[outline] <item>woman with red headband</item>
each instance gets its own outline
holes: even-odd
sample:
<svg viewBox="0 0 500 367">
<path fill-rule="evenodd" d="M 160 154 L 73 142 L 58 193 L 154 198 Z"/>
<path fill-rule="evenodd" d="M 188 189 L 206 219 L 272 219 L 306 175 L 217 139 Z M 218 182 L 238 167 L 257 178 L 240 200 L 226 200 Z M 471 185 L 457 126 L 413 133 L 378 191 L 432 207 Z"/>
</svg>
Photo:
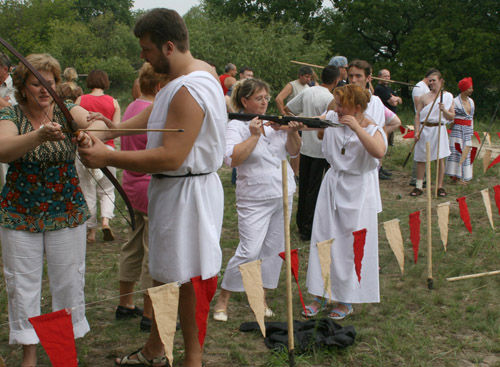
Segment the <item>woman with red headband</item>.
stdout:
<svg viewBox="0 0 500 367">
<path fill-rule="evenodd" d="M 461 80 L 458 84 L 461 94 L 454 99 L 455 113 L 455 117 L 449 140 L 451 154 L 448 158 L 446 166 L 445 172 L 454 182 L 458 182 L 465 184 L 472 179 L 473 173 L 470 150 L 462 164 L 460 162 L 462 158 L 462 154 L 467 146 L 472 146 L 473 124 L 473 118 L 475 110 L 474 102 L 470 97 L 473 91 L 473 85 L 472 78 L 468 77 Z"/>
</svg>

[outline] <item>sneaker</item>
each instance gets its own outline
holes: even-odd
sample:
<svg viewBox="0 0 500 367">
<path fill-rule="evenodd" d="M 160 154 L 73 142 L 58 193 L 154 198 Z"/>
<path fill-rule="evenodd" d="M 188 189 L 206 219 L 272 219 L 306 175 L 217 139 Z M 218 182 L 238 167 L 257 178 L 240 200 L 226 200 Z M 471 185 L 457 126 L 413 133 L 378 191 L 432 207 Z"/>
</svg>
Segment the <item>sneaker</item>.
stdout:
<svg viewBox="0 0 500 367">
<path fill-rule="evenodd" d="M 140 308 L 136 306 L 132 309 L 127 308 L 120 305 L 116 308 L 115 314 L 116 320 L 120 320 L 139 317 L 139 316 L 143 316 L 143 309 Z"/>
<path fill-rule="evenodd" d="M 386 175 L 381 171 L 379 171 L 379 180 L 391 180 L 391 177 L 387 175 Z"/>
<path fill-rule="evenodd" d="M 140 322 L 140 330 L 145 332 L 149 332 L 151 331 L 151 327 L 152 321 L 150 318 L 143 316 Z"/>
<path fill-rule="evenodd" d="M 389 171 L 385 169 L 381 166 L 380 168 L 380 172 L 381 172 L 385 175 L 390 177 L 392 176 L 392 172 Z"/>
</svg>

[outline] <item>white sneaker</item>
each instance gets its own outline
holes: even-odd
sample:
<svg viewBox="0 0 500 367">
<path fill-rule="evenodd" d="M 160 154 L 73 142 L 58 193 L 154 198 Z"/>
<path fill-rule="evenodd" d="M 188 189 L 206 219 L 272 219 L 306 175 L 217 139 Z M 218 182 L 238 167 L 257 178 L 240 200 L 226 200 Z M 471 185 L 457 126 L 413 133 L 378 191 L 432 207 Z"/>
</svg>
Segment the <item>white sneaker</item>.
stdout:
<svg viewBox="0 0 500 367">
<path fill-rule="evenodd" d="M 265 310 L 265 317 L 274 317 L 275 315 L 275 314 L 270 308 L 266 307 Z"/>
</svg>

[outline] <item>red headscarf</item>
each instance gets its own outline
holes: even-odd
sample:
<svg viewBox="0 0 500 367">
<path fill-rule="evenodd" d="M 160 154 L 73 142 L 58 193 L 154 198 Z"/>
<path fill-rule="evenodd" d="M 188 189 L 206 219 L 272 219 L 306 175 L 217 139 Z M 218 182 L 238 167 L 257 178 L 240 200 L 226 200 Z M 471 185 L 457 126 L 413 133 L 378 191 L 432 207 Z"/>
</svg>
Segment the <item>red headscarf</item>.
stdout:
<svg viewBox="0 0 500 367">
<path fill-rule="evenodd" d="M 462 93 L 468 89 L 473 86 L 472 78 L 470 76 L 459 81 L 458 86 Z"/>
</svg>

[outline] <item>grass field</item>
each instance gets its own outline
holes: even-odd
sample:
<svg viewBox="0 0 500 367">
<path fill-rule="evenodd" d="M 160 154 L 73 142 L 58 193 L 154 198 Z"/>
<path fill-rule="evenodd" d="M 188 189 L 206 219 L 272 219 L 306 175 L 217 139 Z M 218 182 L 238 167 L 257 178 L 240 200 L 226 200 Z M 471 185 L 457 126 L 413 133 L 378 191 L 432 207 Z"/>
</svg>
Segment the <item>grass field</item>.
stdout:
<svg viewBox="0 0 500 367">
<path fill-rule="evenodd" d="M 494 200 L 493 186 L 499 184 L 499 169 L 497 165 L 485 173 L 482 172 L 482 159 L 478 157 L 474 170 L 474 179 L 469 186 L 452 185 L 446 180 L 447 198 L 433 201 L 432 241 L 434 290 L 427 289 L 426 197 L 413 198 L 408 196 L 411 188 L 408 184 L 411 166 L 401 167 L 410 147 L 410 142 L 398 139 L 394 147 L 390 147 L 383 166 L 393 171 L 393 180 L 380 182 L 384 210 L 379 216 L 379 238 L 381 302 L 376 304 L 355 305 L 355 313 L 342 321 L 342 325 L 353 325 L 357 332 L 356 343 L 346 349 L 317 350 L 294 357 L 297 366 L 500 366 L 500 275 L 453 282 L 445 281 L 449 277 L 500 269 L 500 244 L 498 227 L 500 219 Z M 105 243 L 100 240 L 88 246 L 87 257 L 86 284 L 87 315 L 92 331 L 76 343 L 81 366 L 112 366 L 114 357 L 126 354 L 142 345 L 148 335 L 139 331 L 139 319 L 120 322 L 114 321 L 114 310 L 118 302 L 118 264 L 119 250 L 129 232 L 126 222 L 118 216 L 111 222 L 118 239 Z M 254 321 L 245 294 L 235 294 L 230 301 L 228 323 L 215 323 L 210 316 L 205 344 L 205 366 L 288 366 L 287 353 L 269 351 L 264 345 L 262 336 L 256 333 L 241 333 L 238 329 L 241 322 Z M 232 255 L 238 243 L 237 220 L 233 187 L 230 182 L 230 168 L 224 167 L 219 171 L 225 189 L 225 212 L 221 244 L 223 251 L 223 268 Z M 8 366 L 18 366 L 21 354 L 21 347 L 8 345 L 7 300 L 2 273 L 0 274 L 0 355 Z M 405 247 L 405 270 L 403 276 L 385 236 L 382 223 L 392 219 L 399 219 Z M 448 246 L 448 251 L 444 251 L 439 235 L 435 210 L 437 203 L 451 201 Z M 413 264 L 413 252 L 409 238 L 408 214 L 421 210 L 422 229 L 418 264 Z M 293 219 L 291 225 L 291 248 L 298 248 L 300 259 L 300 285 L 308 302 L 305 284 L 309 243 L 300 241 Z M 285 277 L 283 272 L 278 290 L 268 293 L 268 302 L 277 315 L 270 321 L 286 321 Z M 472 235 L 467 231 L 460 218 L 456 198 L 466 196 L 472 220 Z M 489 189 L 496 229 L 490 228 L 480 191 Z M 175 341 L 175 366 L 181 366 L 183 350 L 181 336 L 179 331 Z M 43 281 L 43 312 L 50 312 L 50 297 L 47 277 Z M 294 314 L 296 319 L 302 320 L 297 289 L 294 284 Z M 39 346 L 39 366 L 51 366 L 43 350 Z M 489 121 L 476 124 L 476 130 L 486 130 Z M 496 134 L 492 141 L 498 148 L 499 144 Z M 142 304 L 140 291 L 136 298 L 138 304 Z"/>
</svg>

